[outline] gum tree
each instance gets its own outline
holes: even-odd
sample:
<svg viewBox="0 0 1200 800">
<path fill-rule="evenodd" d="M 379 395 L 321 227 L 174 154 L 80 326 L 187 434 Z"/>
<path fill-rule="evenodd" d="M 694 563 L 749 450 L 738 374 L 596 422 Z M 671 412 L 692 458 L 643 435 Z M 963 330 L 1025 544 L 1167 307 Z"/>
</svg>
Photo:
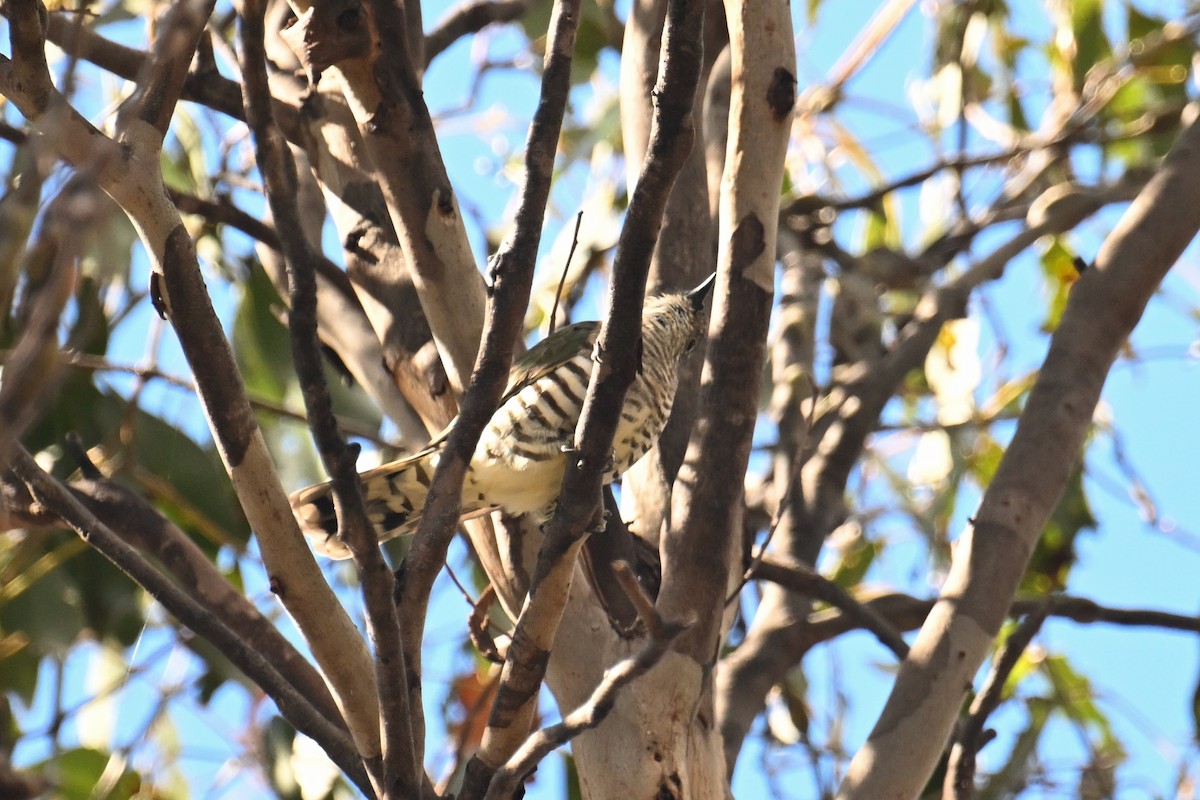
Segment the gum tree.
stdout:
<svg viewBox="0 0 1200 800">
<path fill-rule="evenodd" d="M 628 9 L 588 0 L 479 0 L 428 23 L 421 3 L 360 0 L 45 7 L 39 0 L 5 0 L 8 46 L 0 60 L 7 179 L 0 240 L 0 490 L 0 674 L 7 700 L 0 783 L 10 794 L 164 791 L 178 780 L 201 792 L 229 768 L 168 766 L 188 753 L 182 713 L 206 713 L 248 733 L 229 757 L 241 782 L 286 796 L 512 797 L 552 752 L 570 744 L 568 780 L 588 797 L 722 797 L 750 739 L 800 755 L 812 768 L 785 773 L 820 794 L 870 798 L 1015 793 L 1038 777 L 1047 718 L 1070 718 L 1090 747 L 1070 781 L 1098 797 L 1118 792 L 1123 749 L 1086 679 L 1065 655 L 1029 650 L 1046 618 L 1200 631 L 1188 610 L 1130 608 L 1071 593 L 1079 535 L 1094 527 L 1086 469 L 1100 441 L 1121 442 L 1119 428 L 1096 413 L 1105 380 L 1152 297 L 1192 307 L 1164 278 L 1200 227 L 1200 135 L 1192 117 L 1197 17 L 1159 18 L 1138 4 L 1056 3 L 1032 11 L 999 3 L 884 3 L 853 26 L 835 4 L 635 0 Z M 569 469 L 552 519 L 457 518 L 465 464 L 501 395 L 514 356 L 547 330 L 599 307 L 604 323 Z M 685 364 L 674 413 L 656 448 L 611 491 L 599 486 L 621 399 L 637 368 L 640 309 L 645 292 L 692 287 L 717 270 L 707 342 Z M 805 655 L 853 630 L 868 629 L 898 665 L 889 699 L 860 750 L 848 753 L 834 731 L 853 722 L 845 709 L 814 729 Z M 376 547 L 354 471 L 423 445 L 456 417 L 416 536 Z M 1006 359 L 1005 306 L 990 300 L 1041 263 L 1048 350 L 1039 369 L 1021 373 Z M 351 560 L 338 566 L 314 558 L 291 515 L 286 492 L 328 475 Z M 887 48 L 921 41 L 907 57 L 909 96 L 871 117 L 855 101 Z M 899 524 L 921 541 L 920 579 L 872 589 L 904 559 L 887 534 Z M 976 766 L 991 714 L 1001 705 L 1019 720 L 1003 755 Z M 825 74 L 805 54 L 830 29 L 858 34 Z M 881 120 L 920 160 L 894 157 L 874 134 Z M 135 724 L 113 699 L 151 705 Z M 472 77 L 461 103 L 444 96 L 464 72 Z M 1146 509 L 1155 510 L 1138 475 L 1123 471 Z M 186 677 L 163 678 L 168 652 Z"/>
</svg>

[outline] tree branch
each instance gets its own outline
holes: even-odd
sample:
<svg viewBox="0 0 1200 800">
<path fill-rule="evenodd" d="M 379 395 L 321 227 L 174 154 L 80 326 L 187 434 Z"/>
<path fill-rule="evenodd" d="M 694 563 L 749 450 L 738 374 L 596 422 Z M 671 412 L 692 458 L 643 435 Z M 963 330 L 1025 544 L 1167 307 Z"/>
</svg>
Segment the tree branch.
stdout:
<svg viewBox="0 0 1200 800">
<path fill-rule="evenodd" d="M 662 544 L 663 584 L 658 603 L 665 614 L 694 614 L 699 621 L 681 640 L 677 648 L 703 666 L 715 661 L 735 561 L 739 561 L 743 487 L 758 406 L 774 285 L 779 195 L 775 187 L 781 182 L 795 99 L 795 51 L 788 11 L 782 4 L 769 13 L 751 3 L 734 2 L 727 7 L 734 77 L 729 127 L 730 135 L 720 207 L 718 271 L 701 392 L 700 415 L 672 496 L 672 530 Z"/>
<path fill-rule="evenodd" d="M 575 449 L 569 454 L 556 512 L 546 527 L 546 533 L 502 673 L 501 682 L 480 753 L 468 765 L 465 797 L 480 797 L 495 771 L 513 755 L 529 730 L 549 656 L 568 595 L 577 556 L 585 536 L 600 521 L 600 491 L 624 395 L 638 368 L 637 344 L 640 340 L 642 303 L 649 264 L 669 192 L 691 145 L 691 110 L 700 68 L 700 35 L 703 19 L 702 3 L 697 0 L 677 0 L 671 4 L 664 42 L 653 142 L 633 194 L 617 247 L 608 313 L 595 348 L 596 360 L 576 431 Z"/>
<path fill-rule="evenodd" d="M 365 643 L 321 575 L 295 521 L 244 390 L 244 384 L 201 275 L 194 244 L 164 189 L 160 162 L 162 137 L 156 127 L 129 116 L 119 145 L 82 118 L 51 85 L 41 38 L 40 5 L 36 0 L 15 0 L 9 3 L 13 61 L 0 57 L 0 92 L 4 93 L 45 137 L 58 154 L 93 178 L 130 216 L 150 256 L 153 269 L 151 289 L 159 312 L 169 317 L 195 378 L 209 426 L 250 525 L 256 532 L 273 592 L 282 600 L 308 642 L 363 753 L 369 754 L 372 748 L 361 744 L 378 736 L 377 704 L 363 702 L 362 676 L 371 670 Z"/>
<path fill-rule="evenodd" d="M 403 646 L 393 598 L 394 580 L 378 546 L 373 528 L 367 516 L 356 466 L 358 447 L 348 447 L 337 426 L 323 372 L 317 335 L 317 256 L 299 223 L 295 163 L 271 117 L 265 55 L 263 49 L 265 3 L 261 0 L 247 0 L 242 17 L 243 72 L 247 121 L 254 136 L 258 165 L 264 177 L 272 215 L 283 232 L 281 242 L 288 269 L 291 299 L 290 330 L 293 356 L 309 415 L 309 424 L 324 464 L 332 479 L 332 488 L 340 535 L 351 549 L 362 586 L 368 631 L 374 645 L 375 680 L 382 724 L 382 776 L 368 765 L 379 796 L 416 798 L 420 793 L 423 773 L 413 738 Z"/>
<path fill-rule="evenodd" d="M 1074 466 L 1108 370 L 1158 284 L 1200 227 L 1200 188 L 1192 178 L 1200 167 L 1200 126 L 1193 122 L 1182 134 L 1171 154 L 1107 239 L 1093 266 L 1076 284 L 1011 443 L 971 525 L 960 540 L 941 598 L 916 640 L 873 733 L 853 761 L 840 793 L 845 798 L 874 798 L 886 793 L 909 797 L 918 793 L 936 764 L 961 703 L 963 693 L 998 630 L 1037 539 Z"/>
<path fill-rule="evenodd" d="M 215 615 L 255 652 L 272 654 L 272 662 L 284 677 L 325 717 L 344 731 L 345 725 L 328 689 L 317 671 L 243 595 L 235 590 L 192 539 L 166 519 L 141 497 L 127 488 L 107 478 L 87 477 L 66 486 L 80 502 L 124 541 L 153 557 L 211 613 Z"/>
<path fill-rule="evenodd" d="M 530 0 L 467 0 L 449 12 L 425 37 L 424 52 L 424 64 L 426 68 L 438 56 L 461 38 L 469 34 L 476 33 L 493 23 L 513 21 L 521 17 L 529 8 Z"/>
<path fill-rule="evenodd" d="M 1043 236 L 1071 228 L 1106 204 L 1122 200 L 1140 181 L 1132 177 L 1099 190 L 1078 203 L 1060 204 L 983 256 L 948 283 L 930 288 L 918 304 L 912 320 L 901 330 L 899 342 L 881 358 L 863 360 L 843 369 L 841 380 L 820 403 L 824 408 L 806 434 L 806 443 L 801 454 L 803 490 L 785 522 L 785 538 L 796 537 L 791 556 L 809 564 L 816 561 L 826 536 L 845 520 L 846 483 L 886 405 L 908 373 L 921 365 L 945 322 L 963 315 L 970 293 L 981 284 L 1001 278 L 1009 262 Z M 762 622 L 757 617 L 740 649 L 729 658 L 720 679 L 718 706 L 728 762 L 731 767 L 767 691 L 805 653 L 807 629 L 790 624 L 802 611 L 790 607 L 788 598 L 768 596 L 764 601 Z"/>
<path fill-rule="evenodd" d="M 667 622 L 655 610 L 653 601 L 644 593 L 630 567 L 623 561 L 614 565 L 615 574 L 649 633 L 649 639 L 635 655 L 609 667 L 587 701 L 563 717 L 561 722 L 542 729 L 529 736 L 521 746 L 495 774 L 485 796 L 485 800 L 505 800 L 515 795 L 518 787 L 547 755 L 582 733 L 599 725 L 612 709 L 622 688 L 646 673 L 659 662 L 676 638 L 685 630 L 689 623 Z"/>
<path fill-rule="evenodd" d="M 524 169 L 525 177 L 513 231 L 491 260 L 492 302 L 488 304 L 483 340 L 467 392 L 463 396 L 458 417 L 446 442 L 431 485 L 417 537 L 407 557 L 402 602 L 406 652 L 416 674 L 420 675 L 420 649 L 432 584 L 443 563 L 461 511 L 461 485 L 479 437 L 495 411 L 504 390 L 529 299 L 558 142 L 570 86 L 570 72 L 579 17 L 579 0 L 565 0 L 555 4 L 545 58 L 540 98 L 527 139 Z M 419 680 L 410 685 L 415 707 L 420 698 Z"/>
<path fill-rule="evenodd" d="M 107 39 L 86 26 L 75 25 L 61 14 L 49 14 L 45 37 L 63 49 L 66 53 L 94 64 L 118 77 L 134 81 L 151 58 L 150 54 Z M 214 71 L 188 72 L 184 78 L 180 97 L 216 110 L 232 118 L 245 121 L 241 89 L 238 83 Z M 273 100 L 273 114 L 290 141 L 298 140 L 298 113 L 296 107 Z M 0 13 L 8 14 L 5 6 L 0 8 Z"/>
<path fill-rule="evenodd" d="M 321 715 L 299 691 L 281 675 L 264 653 L 250 646 L 186 591 L 176 586 L 81 504 L 65 487 L 43 471 L 22 447 L 14 446 L 8 467 L 28 486 L 33 497 L 60 517 L 86 541 L 143 588 L 186 626 L 207 639 L 274 700 L 282 713 L 296 728 L 318 742 L 340 768 L 364 791 L 370 789 L 353 744 L 337 726 Z"/>
<path fill-rule="evenodd" d="M 486 290 L 470 251 L 463 220 L 441 157 L 433 126 L 408 46 L 409 32 L 403 9 L 385 0 L 332 0 L 319 4 L 299 3 L 300 19 L 283 34 L 295 44 L 314 85 L 326 71 L 340 81 L 374 165 L 378 181 L 452 387 L 460 394 L 465 390 L 481 339 Z"/>
<path fill-rule="evenodd" d="M 1048 616 L 1070 620 L 1083 624 L 1103 623 L 1131 627 L 1156 627 L 1176 631 L 1200 633 L 1200 616 L 1182 614 L 1150 609 L 1126 609 L 1103 606 L 1088 598 L 1066 595 L 1053 595 L 1046 597 L 1016 598 L 1006 612 L 1009 617 L 1029 615 L 1044 607 Z M 888 593 L 868 599 L 859 599 L 860 603 L 887 621 L 893 628 L 904 631 L 919 629 L 936 603 L 937 599 L 923 599 L 900 593 Z M 859 629 L 862 625 L 848 616 L 840 609 L 828 609 L 811 614 L 805 624 L 807 631 L 807 648 L 833 639 L 851 630 Z"/>
<path fill-rule="evenodd" d="M 117 126 L 119 139 L 129 134 L 132 120 L 136 119 L 154 128 L 160 141 L 165 134 L 181 95 L 190 64 L 206 24 L 215 6 L 215 0 L 185 0 L 171 5 L 157 22 L 155 36 L 149 59 L 142 66 L 136 78 L 134 92 L 126 98 L 118 115 Z"/>
<path fill-rule="evenodd" d="M 849 592 L 805 565 L 798 563 L 789 564 L 770 558 L 764 558 L 758 562 L 751 572 L 751 577 L 773 582 L 791 591 L 813 599 L 821 600 L 839 609 L 855 626 L 869 631 L 902 662 L 907 657 L 909 648 L 895 627 L 885 618 L 869 606 L 858 601 Z"/>
<path fill-rule="evenodd" d="M 985 742 L 982 738 L 987 718 L 1000 704 L 1007 679 L 1045 620 L 1049 606 L 1045 605 L 1025 617 L 1009 636 L 1000 652 L 994 659 L 987 678 L 972 703 L 967 717 L 960 725 L 952 746 L 947 767 L 943 797 L 954 800 L 969 800 L 974 794 L 976 755 Z"/>
</svg>

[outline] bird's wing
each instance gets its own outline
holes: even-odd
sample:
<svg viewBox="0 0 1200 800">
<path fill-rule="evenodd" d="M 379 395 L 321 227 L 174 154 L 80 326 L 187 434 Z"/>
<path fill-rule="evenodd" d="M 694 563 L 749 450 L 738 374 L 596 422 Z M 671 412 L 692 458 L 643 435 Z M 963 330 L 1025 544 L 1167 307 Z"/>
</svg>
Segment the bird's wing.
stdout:
<svg viewBox="0 0 1200 800">
<path fill-rule="evenodd" d="M 514 363 L 501 403 L 515 395 L 525 386 L 550 372 L 582 351 L 590 351 L 594 345 L 599 331 L 600 323 L 596 321 L 584 321 L 567 326 L 556 331 L 533 346 Z"/>
<path fill-rule="evenodd" d="M 583 321 L 559 329 L 533 346 L 514 362 L 505 390 L 500 401 L 499 406 L 515 395 L 525 386 L 548 373 L 584 349 L 590 351 L 596 340 L 600 325 L 599 321 Z M 457 417 L 431 440 L 424 449 L 410 457 L 414 459 L 421 457 L 438 448 L 448 437 L 457 421 Z"/>
</svg>

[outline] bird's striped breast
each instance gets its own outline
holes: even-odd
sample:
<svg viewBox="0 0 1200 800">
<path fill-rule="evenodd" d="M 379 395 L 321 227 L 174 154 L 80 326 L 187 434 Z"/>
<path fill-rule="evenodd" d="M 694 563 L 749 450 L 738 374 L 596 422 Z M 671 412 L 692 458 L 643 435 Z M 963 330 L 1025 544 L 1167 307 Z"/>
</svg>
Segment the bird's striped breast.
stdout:
<svg viewBox="0 0 1200 800">
<path fill-rule="evenodd" d="M 557 497 L 592 372 L 592 351 L 600 324 L 588 321 L 563 328 L 533 347 L 515 364 L 503 400 L 482 433 L 465 475 L 462 496 L 462 513 L 467 516 L 500 508 L 511 514 L 548 513 Z M 691 292 L 648 299 L 643 316 L 641 368 L 627 392 L 619 417 L 606 481 L 615 480 L 652 448 L 666 423 L 677 387 L 679 361 L 703 333 L 703 300 L 712 287 L 712 277 Z M 415 531 L 448 429 L 420 453 L 361 474 L 367 510 L 381 540 Z M 350 554 L 338 535 L 329 483 L 306 488 L 291 496 L 297 518 L 317 549 L 339 559 Z"/>
</svg>

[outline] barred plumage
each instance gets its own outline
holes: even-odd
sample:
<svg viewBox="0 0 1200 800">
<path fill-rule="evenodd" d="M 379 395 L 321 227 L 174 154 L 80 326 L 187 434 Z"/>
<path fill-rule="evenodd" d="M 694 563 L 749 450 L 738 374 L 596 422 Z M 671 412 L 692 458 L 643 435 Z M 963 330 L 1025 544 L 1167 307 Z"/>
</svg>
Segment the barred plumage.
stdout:
<svg viewBox="0 0 1200 800">
<path fill-rule="evenodd" d="M 501 509 L 513 515 L 535 512 L 548 516 L 557 497 L 565 466 L 564 449 L 571 444 L 590 378 L 592 350 L 599 331 L 599 322 L 582 322 L 563 328 L 530 349 L 515 365 L 500 404 L 480 438 L 467 471 L 462 494 L 463 518 Z M 612 467 L 606 481 L 615 480 L 653 446 L 669 415 L 676 389 L 679 361 L 704 332 L 703 305 L 713 283 L 715 274 L 687 294 L 669 294 L 647 300 L 643 315 L 641 370 L 627 392 L 613 444 Z M 441 448 L 453 423 L 420 452 L 360 474 L 368 515 L 381 540 L 415 532 Z M 351 552 L 339 538 L 328 482 L 297 491 L 290 498 L 298 520 L 317 551 L 331 558 L 347 558 Z"/>
</svg>

